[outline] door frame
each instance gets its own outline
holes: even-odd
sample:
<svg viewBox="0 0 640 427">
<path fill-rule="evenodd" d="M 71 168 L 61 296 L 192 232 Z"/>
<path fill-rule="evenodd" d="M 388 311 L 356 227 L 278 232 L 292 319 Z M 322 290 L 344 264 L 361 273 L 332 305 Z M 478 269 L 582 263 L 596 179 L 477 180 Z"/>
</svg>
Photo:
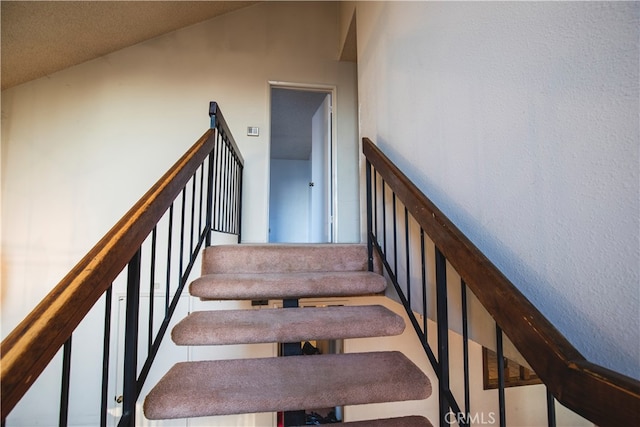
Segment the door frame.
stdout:
<svg viewBox="0 0 640 427">
<path fill-rule="evenodd" d="M 336 242 L 337 231 L 338 227 L 337 218 L 337 187 L 336 164 L 337 128 L 337 86 L 333 85 L 289 82 L 269 80 L 267 84 L 267 119 L 269 124 L 268 141 L 268 162 L 267 173 L 268 191 L 267 200 L 270 200 L 269 195 L 271 191 L 270 185 L 271 165 L 271 89 L 275 88 L 327 93 L 331 95 L 331 134 L 329 164 L 329 180 L 330 185 L 329 192 L 330 208 L 328 212 L 330 216 L 329 221 L 330 228 L 329 237 L 329 242 Z M 267 206 L 267 218 L 269 218 L 270 208 L 270 204 L 268 201 Z M 269 231 L 267 226 L 265 241 L 269 241 Z"/>
</svg>

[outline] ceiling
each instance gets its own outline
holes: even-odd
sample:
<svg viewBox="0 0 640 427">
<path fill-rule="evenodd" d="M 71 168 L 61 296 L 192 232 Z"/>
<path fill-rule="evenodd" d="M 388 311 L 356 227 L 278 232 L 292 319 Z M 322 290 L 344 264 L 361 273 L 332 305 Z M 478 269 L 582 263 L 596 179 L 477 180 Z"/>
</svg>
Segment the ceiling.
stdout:
<svg viewBox="0 0 640 427">
<path fill-rule="evenodd" d="M 21 84 L 144 41 L 254 4 L 259 1 L 9 1 L 3 0 L 0 5 L 1 17 L 1 90 Z"/>
</svg>

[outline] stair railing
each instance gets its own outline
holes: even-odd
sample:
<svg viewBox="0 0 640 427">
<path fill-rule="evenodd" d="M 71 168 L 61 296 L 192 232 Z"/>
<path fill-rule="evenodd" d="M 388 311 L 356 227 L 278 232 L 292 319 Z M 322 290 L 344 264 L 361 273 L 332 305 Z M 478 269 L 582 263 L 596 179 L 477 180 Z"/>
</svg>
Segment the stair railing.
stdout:
<svg viewBox="0 0 640 427">
<path fill-rule="evenodd" d="M 100 299 L 104 297 L 104 323 L 102 357 L 101 399 L 96 405 L 100 426 L 107 426 L 109 380 L 116 367 L 110 367 L 112 285 L 121 274 L 126 276 L 126 317 L 122 387 L 122 413 L 118 426 L 134 425 L 137 400 L 166 331 L 183 289 L 203 244 L 210 245 L 212 231 L 237 235 L 240 242 L 243 159 L 218 105 L 213 101 L 210 106 L 211 127 L 87 254 L 6 338 L 1 345 L 1 381 L 2 401 L 1 415 L 3 427 L 9 414 L 62 347 L 63 353 L 59 425 L 67 426 L 70 391 L 72 336 L 78 326 Z M 163 280 L 165 293 L 164 316 L 160 324 L 154 323 L 154 288 Z M 140 346 L 147 349 L 146 359 L 138 366 L 139 317 L 149 321 L 149 334 Z M 140 306 L 140 292 L 148 286 L 150 297 L 149 309 Z"/>
<path fill-rule="evenodd" d="M 640 425 L 640 382 L 590 362 L 584 358 L 522 294 L 390 160 L 367 138 L 363 138 L 363 152 L 366 158 L 367 224 L 370 270 L 373 266 L 373 250 L 377 251 L 383 261 L 385 271 L 406 311 L 438 379 L 439 387 L 439 424 L 468 426 L 486 416 L 501 426 L 506 426 L 505 370 L 503 348 L 503 331 L 546 386 L 547 421 L 551 427 L 556 424 L 555 399 L 569 409 L 599 426 Z M 474 295 L 495 321 L 498 374 L 498 414 L 477 414 L 470 399 L 469 358 L 468 290 Z M 460 309 L 463 346 L 462 367 L 451 369 L 449 338 L 451 315 L 449 311 L 451 304 Z M 463 394 L 460 405 L 452 391 L 450 374 L 462 371 Z M 430 343 L 433 339 L 427 336 L 429 314 L 436 322 L 435 349 Z M 435 291 L 428 289 L 427 265 L 435 271 Z M 448 300 L 447 288 L 459 287 L 460 301 Z M 448 265 L 460 276 L 460 283 L 452 283 L 447 278 Z M 429 304 L 435 305 L 436 315 L 428 312 Z M 435 302 L 426 300 L 434 294 Z M 424 248 L 431 244 L 433 251 Z"/>
</svg>

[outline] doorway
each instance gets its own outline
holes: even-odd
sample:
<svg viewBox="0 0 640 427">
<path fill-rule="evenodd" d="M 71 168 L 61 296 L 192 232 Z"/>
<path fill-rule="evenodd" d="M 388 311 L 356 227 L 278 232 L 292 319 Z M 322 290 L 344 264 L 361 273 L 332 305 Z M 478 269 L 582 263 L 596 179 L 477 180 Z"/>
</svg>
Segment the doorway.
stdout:
<svg viewBox="0 0 640 427">
<path fill-rule="evenodd" d="M 269 216 L 269 242 L 294 243 L 323 243 L 332 241 L 332 214 L 333 210 L 332 195 L 332 139 L 333 129 L 332 112 L 333 90 L 294 86 L 272 85 L 270 89 L 271 100 L 270 171 Z"/>
</svg>

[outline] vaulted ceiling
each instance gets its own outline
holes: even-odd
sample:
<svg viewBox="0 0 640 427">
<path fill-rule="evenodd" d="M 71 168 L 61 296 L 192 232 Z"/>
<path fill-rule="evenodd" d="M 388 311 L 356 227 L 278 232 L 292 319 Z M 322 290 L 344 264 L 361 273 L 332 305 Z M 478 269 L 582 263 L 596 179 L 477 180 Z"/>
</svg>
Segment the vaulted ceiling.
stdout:
<svg viewBox="0 0 640 427">
<path fill-rule="evenodd" d="M 254 4 L 259 1 L 1 1 L 1 90 L 41 77 L 144 41 Z"/>
</svg>

